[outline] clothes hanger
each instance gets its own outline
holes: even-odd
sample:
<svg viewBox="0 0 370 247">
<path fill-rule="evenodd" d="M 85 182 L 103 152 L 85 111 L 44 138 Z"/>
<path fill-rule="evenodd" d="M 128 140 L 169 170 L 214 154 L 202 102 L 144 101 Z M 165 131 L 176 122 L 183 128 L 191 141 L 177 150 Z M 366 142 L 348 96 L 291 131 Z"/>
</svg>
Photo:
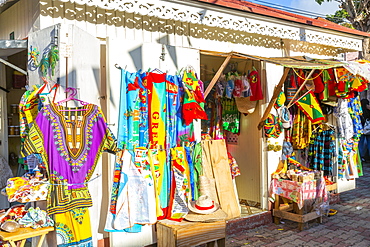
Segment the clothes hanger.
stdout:
<svg viewBox="0 0 370 247">
<path fill-rule="evenodd" d="M 47 95 L 51 94 L 52 90 L 56 90 L 54 92 L 53 101 L 51 102 L 55 102 L 55 100 L 58 88 L 59 88 L 60 84 L 56 83 L 55 82 L 53 86 L 52 86 L 48 92 L 43 93 L 44 89 L 45 91 L 46 86 L 50 84 L 50 82 L 46 80 L 45 76 L 40 78 L 44 81 L 44 85 L 39 89 L 38 94 L 38 95 L 42 96 L 43 95 Z"/>
<path fill-rule="evenodd" d="M 157 68 L 154 69 L 150 72 L 157 72 L 163 74 L 165 73 L 163 72 Z"/>
<path fill-rule="evenodd" d="M 67 93 L 71 92 L 69 96 L 67 98 L 56 103 L 58 105 L 62 105 L 60 104 L 65 103 L 72 100 L 75 101 L 79 102 L 82 105 L 86 105 L 90 104 L 88 103 L 73 97 L 77 94 L 77 90 L 76 88 L 68 87 L 65 92 Z M 62 110 L 59 111 L 85 111 L 88 109 L 84 109 L 74 108 L 76 109 Z"/>
</svg>

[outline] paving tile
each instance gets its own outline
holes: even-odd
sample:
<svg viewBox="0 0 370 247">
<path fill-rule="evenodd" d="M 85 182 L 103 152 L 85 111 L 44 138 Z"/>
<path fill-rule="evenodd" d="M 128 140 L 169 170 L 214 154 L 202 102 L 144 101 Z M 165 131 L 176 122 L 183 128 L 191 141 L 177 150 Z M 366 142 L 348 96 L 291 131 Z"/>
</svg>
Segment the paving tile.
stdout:
<svg viewBox="0 0 370 247">
<path fill-rule="evenodd" d="M 364 176 L 356 179 L 356 189 L 344 192 L 339 195 L 340 200 L 335 204 L 331 204 L 330 207 L 339 211 L 337 215 L 329 217 L 323 217 L 323 223 L 319 224 L 313 221 L 304 225 L 304 230 L 299 232 L 297 223 L 287 220 L 282 220 L 282 223 L 278 225 L 271 223 L 227 237 L 227 242 L 226 246 L 234 247 L 241 246 L 255 246 L 272 247 L 281 246 L 288 247 L 292 246 L 297 247 L 355 247 L 370 247 L 370 186 L 367 185 L 370 183 L 370 163 L 365 163 L 363 167 L 364 172 Z"/>
</svg>

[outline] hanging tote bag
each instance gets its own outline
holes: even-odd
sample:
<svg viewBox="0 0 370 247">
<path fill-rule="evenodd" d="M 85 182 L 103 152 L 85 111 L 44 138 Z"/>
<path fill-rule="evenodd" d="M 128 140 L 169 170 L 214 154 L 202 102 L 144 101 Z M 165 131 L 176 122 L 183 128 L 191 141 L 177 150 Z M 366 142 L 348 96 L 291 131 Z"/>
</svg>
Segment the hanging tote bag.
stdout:
<svg viewBox="0 0 370 247">
<path fill-rule="evenodd" d="M 297 79 L 295 75 L 294 74 L 294 70 L 293 73 L 292 71 L 288 77 L 288 82 L 289 84 L 286 89 L 286 99 L 287 101 L 291 101 L 296 92 L 297 92 L 298 88 L 296 81 Z"/>
</svg>

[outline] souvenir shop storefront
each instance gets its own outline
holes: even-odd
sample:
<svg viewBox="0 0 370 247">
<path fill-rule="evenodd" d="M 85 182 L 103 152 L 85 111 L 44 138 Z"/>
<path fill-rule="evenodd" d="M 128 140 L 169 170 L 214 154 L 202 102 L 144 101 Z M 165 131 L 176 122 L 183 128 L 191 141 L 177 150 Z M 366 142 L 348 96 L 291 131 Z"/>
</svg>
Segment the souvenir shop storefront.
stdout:
<svg viewBox="0 0 370 247">
<path fill-rule="evenodd" d="M 267 197 L 282 191 L 277 182 L 283 180 L 295 182 L 319 181 L 323 183 L 318 195 L 327 201 L 326 186 L 350 182 L 362 174 L 358 146 L 362 132 L 360 94 L 367 90 L 368 77 L 368 62 L 338 62 L 327 60 L 309 61 L 304 57 L 274 59 L 235 53 L 224 54 L 206 51 L 198 51 L 200 60 L 199 72 L 188 64 L 174 74 L 167 73 L 158 68 L 148 70 L 128 71 L 119 63 L 113 66 L 120 79 L 113 96 L 118 96 L 116 122 L 107 121 L 100 107 L 78 96 L 72 81 L 66 89 L 43 78 L 43 84 L 31 86 L 24 94 L 19 103 L 21 147 L 26 176 L 9 179 L 6 191 L 9 201 L 17 202 L 41 201 L 47 199 L 47 212 L 54 219 L 46 218 L 44 227 L 55 226 L 55 231 L 48 234 L 48 243 L 92 243 L 91 221 L 88 208 L 93 205 L 88 187 L 103 174 L 102 168 L 95 170 L 99 158 L 104 151 L 112 153 L 114 164 L 111 171 L 109 206 L 105 208 L 104 231 L 113 234 L 147 234 L 158 221 L 191 222 L 229 220 L 254 213 L 250 211 L 242 213 L 246 205 L 268 211 Z M 265 79 L 268 65 L 275 64 L 284 72 L 273 93 L 268 96 Z M 15 207 L 6 212 L 6 216 L 17 211 L 24 215 L 41 214 Z M 257 190 L 256 197 L 250 187 L 265 183 L 266 191 Z M 56 64 L 62 64 L 55 47 L 48 51 L 54 56 Z M 269 164 L 265 172 L 258 165 L 263 160 Z M 44 73 L 56 73 L 51 65 Z M 261 102 L 268 102 L 267 108 L 262 111 Z M 161 241 L 154 232 L 154 242 Z M 40 59 L 35 55 L 34 63 Z M 290 195 L 283 195 L 294 201 Z"/>
<path fill-rule="evenodd" d="M 276 105 L 265 111 L 279 81 L 286 85 L 281 89 L 287 100 L 303 83 L 302 78 L 307 77 L 312 67 L 297 67 L 267 58 L 236 53 L 229 57 L 227 52 L 234 50 L 279 57 L 282 53 L 281 40 L 289 46 L 289 37 L 268 33 L 261 34 L 259 30 L 235 30 L 205 22 L 217 11 L 185 6 L 195 13 L 206 13 L 199 23 L 180 21 L 181 13 L 173 20 L 173 14 L 164 20 L 161 12 L 154 17 L 143 11 L 95 9 L 108 14 L 104 23 L 96 23 L 92 20 L 81 21 L 57 14 L 81 11 L 78 4 L 57 4 L 62 1 L 51 1 L 41 5 L 40 30 L 26 34 L 29 46 L 20 59 L 28 73 L 29 89 L 21 88 L 22 95 L 8 96 L 10 105 L 18 105 L 20 122 L 13 120 L 12 126 L 21 126 L 19 134 L 11 140 L 19 143 L 16 150 L 20 155 L 25 169 L 34 171 L 32 178 L 23 179 L 44 187 L 33 191 L 41 191 L 41 195 L 28 199 L 40 201 L 30 205 L 49 211 L 53 222 L 47 218 L 43 221 L 57 229 L 46 236 L 48 246 L 55 246 L 59 243 L 100 243 L 109 238 L 110 246 L 145 246 L 158 242 L 158 222 L 164 220 L 178 223 L 235 219 L 271 209 L 269 200 L 271 175 L 276 179 L 301 174 L 283 175 L 299 163 L 309 168 L 323 170 L 329 181 L 336 182 L 343 180 L 344 190 L 353 188 L 356 174 L 346 173 L 346 168 L 356 166 L 352 159 L 343 161 L 341 168 L 333 166 L 309 165 L 303 148 L 308 148 L 309 136 L 299 137 L 307 132 L 299 132 L 301 124 L 315 132 L 319 124 L 309 126 L 310 118 L 302 112 L 298 117 L 299 106 L 288 107 L 289 102 L 280 97 Z M 325 48 L 309 50 L 320 56 L 336 56 L 339 52 L 338 45 L 345 35 L 339 32 L 331 33 L 336 45 L 330 46 L 323 44 L 304 42 L 305 48 Z M 351 83 L 333 94 L 333 89 L 328 87 L 330 100 L 355 94 Z M 362 36 L 352 35 L 342 50 L 359 50 Z M 8 199 L 17 201 L 30 191 L 28 186 L 20 195 L 12 186 L 15 182 L 10 184 Z M 279 24 L 280 33 L 299 34 L 301 29 L 288 25 L 289 33 Z M 165 9 L 182 9 L 187 2 L 167 3 Z M 255 27 L 273 30 L 275 24 L 256 21 Z M 146 5 L 156 10 L 161 10 L 164 1 L 153 1 Z M 222 12 L 221 16 L 246 21 L 245 17 Z M 289 71 L 289 76 L 283 80 L 284 66 L 295 68 Z M 296 100 L 310 89 L 303 85 Z M 317 78 L 327 75 L 317 66 Z M 292 50 L 288 54 L 303 54 L 306 50 Z M 327 124 L 337 125 L 332 113 Z M 125 24 L 110 25 L 121 17 Z M 239 36 L 250 37 L 252 31 L 253 38 L 236 41 Z M 320 85 L 309 91 L 320 94 Z M 316 29 L 311 32 L 323 36 L 328 35 Z M 7 80 L 12 80 L 13 70 L 8 72 Z M 288 109 L 280 121 L 284 104 Z M 264 115 L 261 131 L 257 129 Z M 229 36 L 225 40 L 218 32 Z M 322 105 L 322 115 L 328 114 Z M 344 176 L 339 179 L 338 168 Z M 88 11 L 96 7 L 85 6 Z M 44 169 L 48 170 L 46 182 Z M 314 120 L 325 121 L 320 117 Z"/>
</svg>

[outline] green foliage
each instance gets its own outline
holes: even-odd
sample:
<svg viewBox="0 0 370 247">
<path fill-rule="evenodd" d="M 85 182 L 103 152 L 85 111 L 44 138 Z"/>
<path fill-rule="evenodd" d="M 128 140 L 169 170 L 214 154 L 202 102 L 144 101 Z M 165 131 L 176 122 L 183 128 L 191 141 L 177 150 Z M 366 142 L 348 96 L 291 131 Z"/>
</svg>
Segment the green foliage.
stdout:
<svg viewBox="0 0 370 247">
<path fill-rule="evenodd" d="M 334 15 L 327 15 L 326 18 L 328 20 L 341 25 L 345 25 L 349 24 L 347 20 L 348 20 L 349 14 L 343 9 L 336 11 Z"/>
<path fill-rule="evenodd" d="M 321 5 L 325 0 L 315 0 L 317 3 Z"/>
<path fill-rule="evenodd" d="M 52 46 L 52 48 L 50 50 L 48 55 L 49 63 L 51 70 L 52 75 L 53 77 L 55 73 L 55 69 L 57 61 L 59 61 L 59 51 L 57 47 L 58 46 Z"/>
</svg>

